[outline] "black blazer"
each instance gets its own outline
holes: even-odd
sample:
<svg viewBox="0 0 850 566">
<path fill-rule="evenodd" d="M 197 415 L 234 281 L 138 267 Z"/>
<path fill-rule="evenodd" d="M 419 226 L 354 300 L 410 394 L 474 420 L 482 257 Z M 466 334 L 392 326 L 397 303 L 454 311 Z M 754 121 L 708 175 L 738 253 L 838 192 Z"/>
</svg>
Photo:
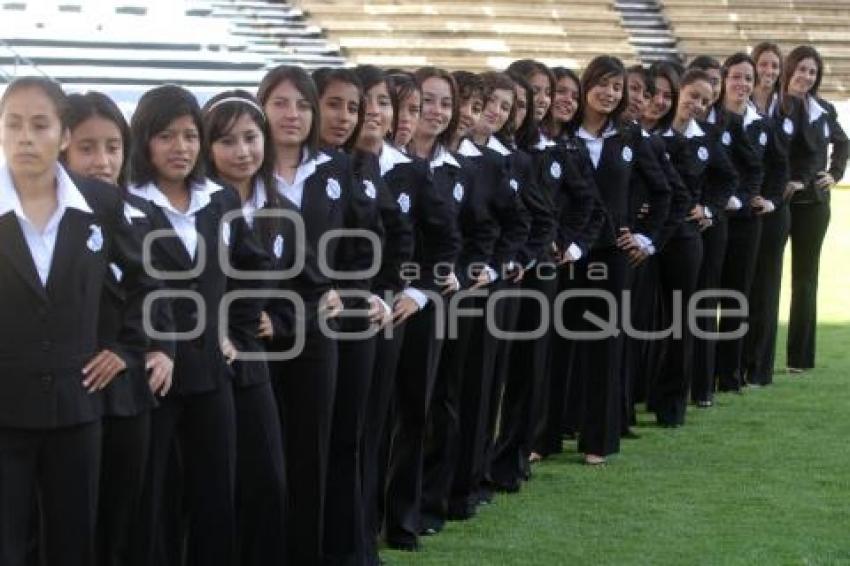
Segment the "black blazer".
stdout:
<svg viewBox="0 0 850 566">
<path fill-rule="evenodd" d="M 720 146 L 720 141 L 707 135 L 700 124 L 692 123 L 690 127 L 700 134 L 687 137 L 671 128 L 662 134 L 670 160 L 689 190 L 686 209 L 688 213 L 697 205 L 702 205 L 708 208 L 711 214 L 716 217 L 718 211 L 723 209 L 738 182 L 738 175 L 726 153 Z M 699 237 L 699 230 L 695 222 L 682 222 L 677 231 L 669 236 L 674 237 Z"/>
<path fill-rule="evenodd" d="M 601 224 L 594 247 L 615 247 L 620 227 L 628 227 L 634 231 L 633 192 L 637 191 L 638 177 L 649 202 L 649 213 L 643 223 L 650 228 L 649 238 L 653 240 L 668 215 L 670 196 L 670 188 L 648 141 L 638 125 L 629 124 L 618 127 L 615 132 L 604 138 L 599 161 L 593 172 L 603 207 L 602 214 L 595 213 L 593 222 Z M 579 137 L 578 142 L 585 143 Z"/>
<path fill-rule="evenodd" d="M 556 222 L 550 197 L 540 185 L 538 181 L 540 175 L 535 171 L 533 159 L 526 153 L 515 148 L 508 158 L 509 164 L 510 180 L 516 182 L 516 189 L 520 197 L 528 226 L 527 234 L 517 251 L 517 260 L 524 267 L 544 259 L 549 250 L 556 227 Z"/>
<path fill-rule="evenodd" d="M 139 305 L 128 305 L 125 291 L 121 284 L 123 273 L 116 264 L 110 263 L 105 279 L 99 313 L 98 331 L 101 349 L 108 349 L 121 355 L 126 360 L 133 360 L 128 365 L 127 370 L 115 378 L 103 392 L 105 416 L 131 417 L 157 406 L 148 384 L 144 352 L 133 348 L 132 344 L 140 342 L 136 339 L 137 333 L 144 333 L 144 328 L 134 326 L 141 320 L 137 313 L 128 312 L 128 308 Z M 131 194 L 124 194 L 124 213 L 140 243 L 151 229 L 150 214 L 152 210 L 147 202 Z M 151 320 L 156 329 L 165 332 L 174 332 L 174 322 L 170 301 L 160 300 L 152 304 Z M 149 339 L 149 351 L 161 351 L 173 359 L 175 355 L 175 345 L 172 341 Z M 161 262 L 154 258 L 149 258 L 155 266 L 160 266 Z"/>
<path fill-rule="evenodd" d="M 748 215 L 750 210 L 749 205 L 750 200 L 760 194 L 764 174 L 761 155 L 758 150 L 761 131 L 757 134 L 752 128 L 758 128 L 760 124 L 750 124 L 752 137 L 745 132 L 742 116 L 727 111 L 718 107 L 715 110 L 716 123 L 703 123 L 707 134 L 719 142 L 720 147 L 724 150 L 735 168 L 738 175 L 738 183 L 733 187 L 731 196 L 735 196 L 741 201 L 742 207 L 739 211 L 725 211 L 725 205 L 718 210 L 722 216 L 732 215 L 733 216 Z"/>
<path fill-rule="evenodd" d="M 454 221 L 454 208 L 445 194 L 437 189 L 428 162 L 412 156 L 406 156 L 407 161 L 397 163 L 382 175 L 386 185 L 398 205 L 401 212 L 411 223 L 413 234 L 413 254 L 409 264 L 413 269 L 404 269 L 401 277 L 403 286 L 409 286 L 430 291 L 438 291 L 439 287 L 434 276 L 437 265 L 453 265 L 459 255 L 462 241 Z M 390 147 L 385 147 L 383 151 L 398 151 Z"/>
<path fill-rule="evenodd" d="M 550 206 L 551 214 L 555 221 L 553 232 L 547 242 L 543 260 L 548 261 L 552 260 L 552 245 L 563 251 L 572 244 L 577 245 L 586 255 L 595 239 L 595 235 L 588 229 L 593 213 L 599 202 L 599 197 L 589 160 L 584 147 L 572 138 L 563 137 L 551 145 L 542 143 L 528 149 L 534 165 L 537 183 Z"/>
<path fill-rule="evenodd" d="M 796 120 L 801 126 L 791 141 L 789 150 L 790 180 L 802 182 L 806 189 L 795 194 L 792 198 L 791 203 L 807 203 L 828 202 L 830 197 L 829 190 L 820 190 L 815 187 L 816 176 L 819 171 L 828 171 L 837 182 L 843 177 L 848 157 L 848 139 L 837 118 L 837 113 L 833 105 L 820 98 L 809 98 L 808 106 L 798 102 L 795 106 L 795 111 L 801 116 Z M 819 116 L 815 117 L 815 111 L 812 100 L 825 111 Z M 832 153 L 828 151 L 832 144 Z"/>
<path fill-rule="evenodd" d="M 690 196 L 689 190 L 674 166 L 668 153 L 664 141 L 658 133 L 650 133 L 647 141 L 652 152 L 656 158 L 671 190 L 670 203 L 666 218 L 658 229 L 646 222 L 648 213 L 651 209 L 648 192 L 642 178 L 638 177 L 630 207 L 633 217 L 631 224 L 637 233 L 652 234 L 651 238 L 656 249 L 660 251 L 685 218 L 689 212 Z"/>
<path fill-rule="evenodd" d="M 141 247 L 123 213 L 123 203 L 116 188 L 98 181 L 70 176 L 91 209 L 92 214 L 69 207 L 60 222 L 50 273 L 46 288 L 40 281 L 19 222 L 13 211 L 0 217 L 0 307 L 5 322 L 0 328 L 0 427 L 27 429 L 47 429 L 71 426 L 97 420 L 102 414 L 102 394 L 88 394 L 82 384 L 82 368 L 99 349 L 98 312 L 110 263 L 114 263 L 122 272 L 121 288 L 130 312 L 140 319 L 128 322 L 132 328 L 140 328 L 141 304 L 146 294 L 158 288 L 156 282 L 145 275 L 141 260 Z M 127 349 L 143 352 L 149 347 L 142 333 L 136 332 L 124 345 Z M 124 359 L 131 366 L 133 359 Z"/>
<path fill-rule="evenodd" d="M 210 392 L 224 385 L 230 386 L 234 373 L 221 352 L 219 336 L 220 330 L 219 309 L 229 284 L 219 258 L 220 248 L 225 245 L 232 266 L 243 271 L 269 269 L 270 258 L 257 241 L 243 218 L 239 216 L 227 225 L 221 221 L 226 213 L 242 209 L 239 196 L 233 189 L 223 187 L 212 193 L 209 204 L 197 212 L 195 218 L 195 230 L 205 243 L 205 267 L 199 274 L 188 279 L 163 281 L 169 289 L 196 292 L 203 298 L 202 311 L 191 299 L 175 298 L 171 301 L 177 333 L 195 329 L 201 316 L 205 317 L 206 323 L 200 336 L 192 340 L 178 340 L 176 347 L 173 385 L 168 395 L 186 395 Z M 194 262 L 175 233 L 170 237 L 157 238 L 153 244 L 153 253 L 161 262 L 163 271 L 188 272 L 197 267 L 201 258 L 201 245 Z M 151 202 L 151 228 L 157 230 L 174 230 L 163 209 Z M 256 331 L 256 326 L 244 331 Z M 229 334 L 233 331 L 229 328 L 224 333 Z M 230 327 L 237 323 L 230 321 Z"/>
</svg>

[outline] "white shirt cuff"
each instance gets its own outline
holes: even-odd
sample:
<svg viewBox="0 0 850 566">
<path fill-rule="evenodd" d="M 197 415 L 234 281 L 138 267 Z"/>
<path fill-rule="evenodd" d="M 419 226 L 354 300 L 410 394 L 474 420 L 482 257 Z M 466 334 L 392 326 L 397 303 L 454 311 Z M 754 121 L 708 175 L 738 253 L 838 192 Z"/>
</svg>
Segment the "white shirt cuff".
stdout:
<svg viewBox="0 0 850 566">
<path fill-rule="evenodd" d="M 566 253 L 572 261 L 578 261 L 583 255 L 581 250 L 575 243 L 571 243 L 567 249 Z"/>
<path fill-rule="evenodd" d="M 413 300 L 418 305 L 420 310 L 425 307 L 429 300 L 427 296 L 423 292 L 418 289 L 411 287 L 407 287 L 402 293 L 406 295 Z"/>
<path fill-rule="evenodd" d="M 709 220 L 713 218 L 713 214 L 711 210 L 708 206 L 704 206 L 703 209 L 704 213 L 704 217 Z"/>
<path fill-rule="evenodd" d="M 735 196 L 731 196 L 727 201 L 726 210 L 738 210 L 742 208 L 742 204 L 739 198 Z"/>
<path fill-rule="evenodd" d="M 484 270 L 488 277 L 490 283 L 496 281 L 499 277 L 498 273 L 491 267 L 489 266 L 485 266 Z"/>
<path fill-rule="evenodd" d="M 763 211 L 765 213 L 769 213 L 775 211 L 776 208 L 773 202 L 769 200 L 764 200 L 764 204 Z"/>
<path fill-rule="evenodd" d="M 650 238 L 643 234 L 637 233 L 634 236 L 637 241 L 639 246 L 641 250 L 649 255 L 655 255 L 656 250 Z"/>
<path fill-rule="evenodd" d="M 524 270 L 526 270 L 526 271 L 531 269 L 537 264 L 537 260 L 536 259 L 532 259 L 524 266 Z"/>
</svg>

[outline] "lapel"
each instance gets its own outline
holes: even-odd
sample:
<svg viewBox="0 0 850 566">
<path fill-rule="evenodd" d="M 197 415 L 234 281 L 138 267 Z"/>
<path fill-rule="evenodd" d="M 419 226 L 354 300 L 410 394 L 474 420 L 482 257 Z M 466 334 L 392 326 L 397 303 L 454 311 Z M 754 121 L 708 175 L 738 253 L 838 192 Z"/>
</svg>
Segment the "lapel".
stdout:
<svg viewBox="0 0 850 566">
<path fill-rule="evenodd" d="M 219 231 L 220 218 L 219 209 L 215 202 L 211 202 L 208 205 L 196 213 L 195 218 L 196 230 L 199 236 L 199 242 L 202 237 L 206 245 L 204 251 L 206 255 L 207 265 L 211 262 L 218 262 Z M 177 242 L 188 260 L 189 258 L 188 254 L 180 241 Z M 200 259 L 200 253 L 196 253 L 195 259 L 193 267 L 196 267 Z M 231 236 L 229 245 L 233 244 L 233 236 Z M 201 251 L 199 246 L 198 251 Z"/>
<path fill-rule="evenodd" d="M 57 287 L 67 283 L 70 279 L 68 276 L 73 269 L 79 269 L 80 258 L 92 254 L 107 254 L 106 243 L 102 243 L 98 251 L 91 250 L 87 247 L 91 232 L 90 226 L 95 225 L 99 226 L 102 234 L 104 230 L 94 216 L 72 208 L 67 208 L 59 225 L 54 253 L 47 283 L 47 291 L 49 296 L 56 296 Z"/>
<path fill-rule="evenodd" d="M 330 215 L 337 201 L 332 199 L 327 195 L 328 190 L 327 185 L 330 179 L 318 169 L 305 181 L 304 188 L 301 213 L 308 232 L 320 233 L 324 232 Z"/>
<path fill-rule="evenodd" d="M 162 209 L 153 204 L 151 214 L 153 230 L 166 230 L 172 233 L 170 236 L 164 236 L 156 239 L 156 246 L 159 246 L 176 263 L 177 267 L 176 271 L 181 270 L 186 271 L 191 270 L 193 263 L 182 242 Z"/>
<path fill-rule="evenodd" d="M 0 254 L 5 255 L 22 278 L 26 281 L 37 296 L 45 303 L 48 299 L 47 294 L 38 276 L 33 260 L 16 216 L 14 212 L 10 212 L 0 217 L 0 243 Z"/>
</svg>

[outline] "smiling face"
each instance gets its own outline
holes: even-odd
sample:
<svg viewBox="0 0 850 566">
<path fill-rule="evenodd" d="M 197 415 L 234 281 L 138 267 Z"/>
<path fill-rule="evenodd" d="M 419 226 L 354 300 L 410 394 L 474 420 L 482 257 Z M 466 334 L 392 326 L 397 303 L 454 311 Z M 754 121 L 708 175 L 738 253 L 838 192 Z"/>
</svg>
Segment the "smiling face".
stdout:
<svg viewBox="0 0 850 566">
<path fill-rule="evenodd" d="M 290 80 L 285 80 L 276 86 L 271 92 L 264 106 L 264 110 L 271 126 L 272 138 L 276 146 L 286 147 L 300 147 L 308 139 L 314 116 L 310 103 Z"/>
<path fill-rule="evenodd" d="M 338 147 L 343 146 L 353 132 L 357 124 L 360 105 L 360 92 L 354 84 L 338 81 L 332 81 L 326 88 L 320 100 L 320 108 L 321 124 L 319 136 L 322 144 L 332 147 Z"/>
<path fill-rule="evenodd" d="M 560 123 L 565 123 L 570 121 L 574 116 L 578 108 L 579 102 L 579 85 L 570 76 L 564 76 L 557 81 L 554 96 L 552 102 L 552 114 L 556 121 Z"/>
<path fill-rule="evenodd" d="M 500 131 L 504 126 L 509 118 L 515 95 L 513 90 L 507 89 L 494 89 L 488 98 L 479 125 L 478 131 L 483 136 L 489 136 Z"/>
<path fill-rule="evenodd" d="M 813 87 L 818 75 L 818 66 L 816 60 L 812 58 L 803 58 L 796 66 L 788 84 L 788 91 L 797 96 L 804 96 L 808 94 Z"/>
<path fill-rule="evenodd" d="M 755 73 L 751 64 L 745 61 L 735 65 L 730 66 L 727 72 L 725 88 L 725 94 L 726 102 L 736 105 L 741 105 L 746 103 L 749 99 L 753 91 L 755 84 Z"/>
<path fill-rule="evenodd" d="M 533 74 L 529 79 L 529 83 L 532 88 L 533 94 L 533 108 L 535 120 L 538 122 L 542 121 L 548 111 L 552 101 L 552 87 L 549 78 L 546 74 L 538 72 Z"/>
<path fill-rule="evenodd" d="M 211 153 L 215 168 L 222 179 L 234 186 L 239 186 L 250 181 L 262 165 L 264 157 L 264 145 L 265 139 L 261 129 L 248 113 L 243 113 L 237 118 L 226 132 L 211 144 Z"/>
<path fill-rule="evenodd" d="M 43 91 L 36 87 L 23 87 L 9 94 L 5 102 L 0 120 L 2 124 L 0 128 L 4 157 L 14 177 L 38 177 L 50 173 L 54 168 L 60 152 L 67 148 L 69 141 L 69 134 L 63 127 L 55 105 Z"/>
<path fill-rule="evenodd" d="M 682 87 L 680 92 L 676 118 L 681 122 L 686 123 L 694 119 L 702 119 L 712 103 L 712 89 L 711 84 L 703 80 L 699 80 Z"/>
<path fill-rule="evenodd" d="M 712 97 L 710 103 L 711 106 L 718 101 L 721 93 L 722 79 L 721 71 L 718 69 L 711 68 L 704 70 L 710 79 L 710 85 L 712 93 Z"/>
<path fill-rule="evenodd" d="M 369 144 L 378 143 L 382 141 L 392 126 L 393 110 L 391 99 L 385 82 L 381 81 L 370 88 L 365 94 L 365 104 L 364 121 L 359 134 L 359 139 Z"/>
<path fill-rule="evenodd" d="M 604 76 L 588 90 L 586 97 L 586 103 L 588 110 L 592 111 L 604 116 L 610 115 L 617 107 L 622 99 L 624 90 L 624 76 L 615 74 Z"/>
<path fill-rule="evenodd" d="M 781 72 L 781 62 L 779 56 L 772 51 L 764 51 L 759 57 L 756 62 L 758 79 L 759 85 L 766 90 L 770 90 L 774 88 Z"/>
<path fill-rule="evenodd" d="M 422 102 L 421 117 L 417 130 L 429 137 L 437 137 L 445 131 L 452 119 L 453 105 L 451 86 L 444 78 L 432 77 L 425 80 L 422 84 Z"/>
<path fill-rule="evenodd" d="M 649 104 L 646 105 L 645 112 L 645 117 L 652 122 L 656 122 L 664 117 L 671 110 L 673 102 L 673 95 L 671 83 L 666 77 L 660 76 L 655 78 L 655 92 Z"/>
<path fill-rule="evenodd" d="M 184 115 L 172 120 L 165 129 L 153 135 L 149 142 L 150 161 L 156 172 L 157 179 L 170 183 L 177 183 L 185 181 L 194 168 L 200 152 L 201 145 L 199 131 L 191 115 Z"/>
<path fill-rule="evenodd" d="M 80 175 L 96 178 L 108 183 L 117 185 L 124 161 L 124 146 L 120 128 L 112 120 L 99 116 L 92 116 L 77 125 L 71 132 L 70 143 L 65 153 L 65 160 L 69 169 Z"/>
</svg>

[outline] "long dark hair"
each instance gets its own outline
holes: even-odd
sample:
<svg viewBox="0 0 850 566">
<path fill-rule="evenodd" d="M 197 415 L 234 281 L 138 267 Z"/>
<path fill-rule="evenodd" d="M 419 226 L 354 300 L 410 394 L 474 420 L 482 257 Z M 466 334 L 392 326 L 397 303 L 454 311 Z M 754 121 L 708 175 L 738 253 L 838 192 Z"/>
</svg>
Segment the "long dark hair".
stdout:
<svg viewBox="0 0 850 566">
<path fill-rule="evenodd" d="M 521 124 L 517 127 L 514 133 L 514 142 L 517 147 L 524 151 L 528 151 L 539 142 L 539 132 L 533 114 L 533 90 L 529 82 L 521 75 L 517 73 L 507 72 L 508 76 L 514 81 L 517 86 L 525 92 L 527 108 L 525 117 Z M 515 113 L 517 103 L 515 98 L 514 109 Z"/>
<path fill-rule="evenodd" d="M 158 134 L 163 131 L 176 119 L 186 116 L 190 116 L 202 141 L 202 147 L 194 166 L 185 181 L 189 184 L 203 183 L 205 179 L 205 151 L 203 147 L 204 130 L 200 107 L 193 94 L 184 88 L 176 85 L 164 85 L 147 91 L 140 99 L 131 120 L 130 130 L 132 139 L 130 157 L 130 178 L 135 185 L 143 185 L 157 180 L 158 174 L 150 159 L 150 141 Z"/>
<path fill-rule="evenodd" d="M 457 85 L 453 77 L 448 71 L 436 67 L 428 66 L 419 69 L 414 73 L 420 92 L 425 81 L 431 78 L 436 78 L 444 80 L 449 84 L 452 97 L 452 116 L 446 129 L 437 138 L 436 142 L 446 148 L 450 147 L 451 141 L 457 129 L 459 121 L 459 107 L 460 103 Z"/>
<path fill-rule="evenodd" d="M 320 114 L 318 94 L 314 82 L 303 68 L 290 65 L 281 65 L 270 70 L 263 78 L 258 88 L 257 98 L 264 109 L 274 89 L 284 82 L 289 81 L 310 105 L 312 112 L 312 123 L 304 144 L 310 157 L 315 156 L 318 151 L 319 141 L 319 131 L 321 118 Z"/>
<path fill-rule="evenodd" d="M 587 103 L 586 98 L 589 92 L 604 79 L 618 76 L 623 78 L 623 93 L 621 99 L 608 118 L 608 123 L 616 127 L 621 127 L 621 117 L 628 104 L 628 94 L 626 70 L 621 60 L 612 56 L 604 55 L 595 57 L 588 65 L 582 74 L 581 81 L 581 87 L 582 97 L 578 108 L 570 126 L 572 131 L 577 131 L 582 124 Z"/>
<path fill-rule="evenodd" d="M 817 70 L 817 75 L 814 83 L 808 94 L 817 97 L 823 74 L 823 61 L 819 53 L 813 46 L 807 45 L 802 45 L 793 49 L 786 58 L 782 78 L 782 96 L 786 95 L 788 91 L 788 86 L 798 64 L 803 60 L 807 58 L 811 58 L 816 62 Z"/>
<path fill-rule="evenodd" d="M 97 91 L 89 91 L 84 94 L 75 93 L 67 96 L 66 124 L 71 133 L 81 124 L 91 118 L 97 117 L 110 121 L 118 128 L 122 141 L 122 163 L 118 178 L 118 187 L 125 189 L 126 185 L 131 143 L 130 129 L 126 119 L 114 101 L 105 94 Z M 60 155 L 63 165 L 67 159 L 67 150 Z"/>
<path fill-rule="evenodd" d="M 780 73 L 773 87 L 773 92 L 778 93 L 781 89 L 783 62 L 783 55 L 781 49 L 776 43 L 770 42 L 759 42 L 752 50 L 751 57 L 756 66 L 755 69 L 755 78 L 757 83 L 759 79 L 757 65 L 761 56 L 766 52 L 770 52 L 776 55 L 779 60 L 779 65 Z"/>
</svg>

